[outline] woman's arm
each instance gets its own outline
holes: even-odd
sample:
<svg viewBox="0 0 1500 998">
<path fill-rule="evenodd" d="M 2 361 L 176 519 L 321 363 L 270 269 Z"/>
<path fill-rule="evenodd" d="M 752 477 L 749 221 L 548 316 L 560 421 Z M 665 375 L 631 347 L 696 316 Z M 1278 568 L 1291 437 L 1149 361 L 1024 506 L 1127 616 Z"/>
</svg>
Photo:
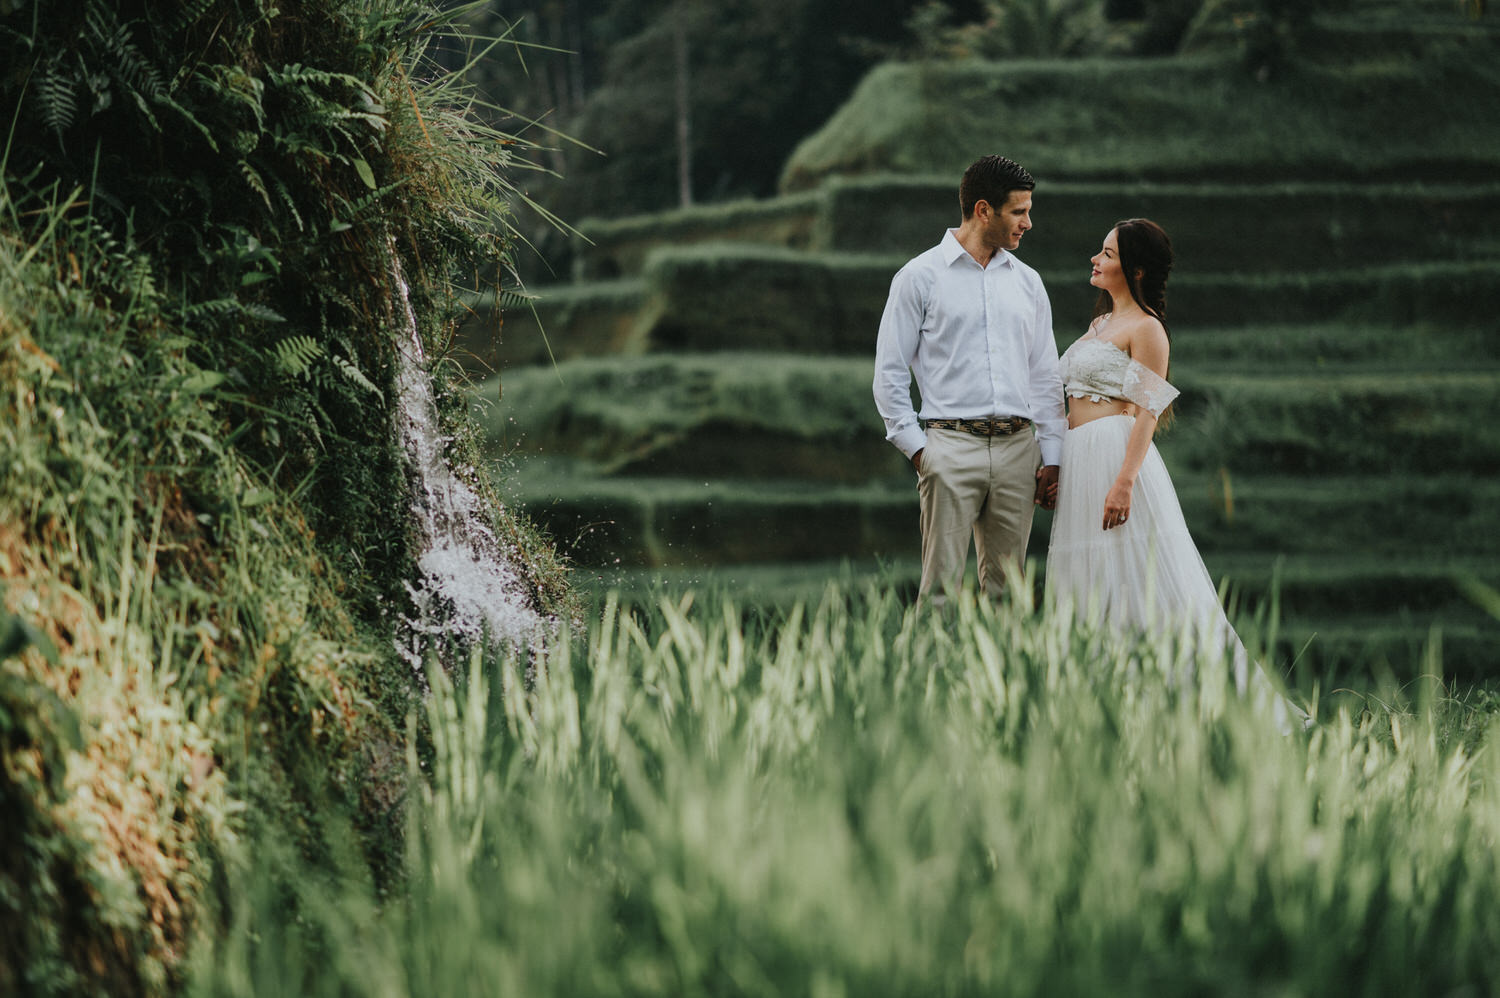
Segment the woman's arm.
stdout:
<svg viewBox="0 0 1500 998">
<path fill-rule="evenodd" d="M 1135 423 L 1128 441 L 1125 458 L 1118 476 L 1106 496 L 1103 517 L 1103 530 L 1122 525 L 1129 517 L 1134 483 L 1150 446 L 1158 419 L 1149 412 L 1137 407 Z"/>
<path fill-rule="evenodd" d="M 1134 405 L 1135 421 L 1119 474 L 1106 496 L 1102 528 L 1106 530 L 1123 524 L 1129 517 L 1134 484 L 1150 447 L 1157 424 L 1157 416 L 1139 405 Z M 1157 320 L 1149 318 L 1131 331 L 1127 344 L 1131 358 L 1164 378 L 1168 366 L 1169 344 L 1165 331 Z"/>
</svg>

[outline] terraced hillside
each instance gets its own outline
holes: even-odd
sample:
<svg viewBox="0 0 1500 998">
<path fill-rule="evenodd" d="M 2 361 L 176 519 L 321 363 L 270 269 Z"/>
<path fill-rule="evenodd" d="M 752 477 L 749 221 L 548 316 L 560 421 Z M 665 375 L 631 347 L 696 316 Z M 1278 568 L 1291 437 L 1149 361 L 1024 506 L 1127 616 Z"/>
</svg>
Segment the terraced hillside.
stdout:
<svg viewBox="0 0 1500 998">
<path fill-rule="evenodd" d="M 1487 672 L 1498 631 L 1470 602 L 1455 579 L 1467 573 L 1500 584 L 1500 422 L 1490 416 L 1500 405 L 1500 258 L 1488 235 L 1500 226 L 1500 186 L 1430 185 L 1419 192 L 1382 186 L 1274 187 L 1178 184 L 1117 188 L 1043 184 L 1036 196 L 1038 226 L 1021 255 L 1041 268 L 1054 300 L 1060 348 L 1081 329 L 1093 298 L 1085 274 L 1088 256 L 1114 219 L 1146 213 L 1180 236 L 1171 300 L 1175 379 L 1185 392 L 1176 426 L 1159 440 L 1209 568 L 1254 601 L 1279 582 L 1287 643 L 1312 663 L 1387 658 L 1398 673 L 1410 672 L 1432 627 L 1441 625 L 1446 668 Z M 495 454 L 513 463 L 517 495 L 584 566 L 720 567 L 753 582 L 752 566 L 803 564 L 777 577 L 815 581 L 843 558 L 909 578 L 917 544 L 913 473 L 885 440 L 870 397 L 873 341 L 886 286 L 896 267 L 950 220 L 953 183 L 842 181 L 797 203 L 806 214 L 789 246 L 744 241 L 692 248 L 680 231 L 697 224 L 721 237 L 733 230 L 711 211 L 657 221 L 664 245 L 649 252 L 628 249 L 630 224 L 597 227 L 590 266 L 618 268 L 619 276 L 546 289 L 537 309 L 558 362 L 545 361 L 535 328 L 508 317 L 501 347 L 512 357 L 539 348 L 482 387 Z M 1385 204 L 1422 204 L 1409 241 L 1380 230 Z M 883 230 L 849 204 L 858 201 L 906 205 Z M 1044 555 L 1049 517 L 1038 516 L 1032 553 Z M 851 236 L 836 221 L 845 212 L 866 227 Z"/>
<path fill-rule="evenodd" d="M 1443 671 L 1470 676 L 1495 674 L 1500 627 L 1469 600 L 1463 579 L 1500 579 L 1500 242 L 1500 181 L 1447 181 L 1436 166 L 1419 181 L 1260 182 L 1253 178 L 1116 183 L 1041 179 L 1021 257 L 1040 270 L 1052 295 L 1060 349 L 1082 330 L 1093 301 L 1087 261 L 1114 220 L 1145 214 L 1173 233 L 1178 259 L 1169 293 L 1180 420 L 1158 440 L 1209 568 L 1250 609 L 1280 594 L 1282 661 L 1297 659 L 1304 678 L 1355 669 L 1417 674 L 1424 645 L 1440 630 Z M 914 472 L 886 442 L 870 394 L 874 337 L 891 274 L 957 220 L 956 176 L 834 176 L 816 189 L 765 201 L 584 225 L 591 244 L 574 255 L 570 280 L 538 287 L 537 318 L 510 310 L 500 330 L 481 308 L 463 346 L 479 371 L 499 369 L 477 392 L 507 487 L 573 556 L 607 581 L 634 574 L 714 575 L 746 588 L 815 586 L 843 564 L 911 581 L 918 539 Z M 1049 516 L 1038 515 L 1031 551 L 1044 566 Z M 1481 136 L 1473 147 L 1500 161 Z"/>
</svg>

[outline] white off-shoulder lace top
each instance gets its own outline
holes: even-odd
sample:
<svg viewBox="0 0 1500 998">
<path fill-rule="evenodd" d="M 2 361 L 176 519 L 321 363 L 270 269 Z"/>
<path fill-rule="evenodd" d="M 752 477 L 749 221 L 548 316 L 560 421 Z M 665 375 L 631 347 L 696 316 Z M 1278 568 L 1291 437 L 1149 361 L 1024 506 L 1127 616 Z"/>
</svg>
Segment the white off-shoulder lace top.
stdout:
<svg viewBox="0 0 1500 998">
<path fill-rule="evenodd" d="M 1123 349 L 1104 339 L 1086 337 L 1078 340 L 1068 348 L 1060 359 L 1060 370 L 1065 392 L 1069 397 L 1086 398 L 1096 402 L 1112 399 L 1131 402 L 1158 417 L 1180 393 L 1167 381 L 1129 356 Z"/>
</svg>

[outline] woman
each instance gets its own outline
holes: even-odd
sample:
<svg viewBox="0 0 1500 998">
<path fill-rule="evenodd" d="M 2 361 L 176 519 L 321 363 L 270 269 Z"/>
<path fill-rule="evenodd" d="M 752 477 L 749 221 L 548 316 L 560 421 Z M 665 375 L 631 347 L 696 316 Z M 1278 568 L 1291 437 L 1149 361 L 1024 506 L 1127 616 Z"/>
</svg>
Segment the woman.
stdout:
<svg viewBox="0 0 1500 998">
<path fill-rule="evenodd" d="M 1144 218 L 1118 222 L 1092 260 L 1091 283 L 1101 291 L 1087 332 L 1061 356 L 1061 370 L 1067 402 L 1068 427 L 1062 449 L 1057 502 L 1047 560 L 1048 597 L 1127 629 L 1186 628 L 1212 652 L 1225 650 L 1233 664 L 1237 689 L 1245 693 L 1248 683 L 1247 655 L 1221 607 L 1217 590 L 1189 534 L 1171 480 L 1151 438 L 1179 392 L 1168 382 L 1170 341 L 1165 321 L 1165 286 L 1172 262 L 1171 242 L 1160 226 Z M 1278 721 L 1289 730 L 1287 714 L 1305 715 L 1278 696 Z M 1256 688 L 1269 690 L 1271 684 L 1257 671 Z"/>
</svg>

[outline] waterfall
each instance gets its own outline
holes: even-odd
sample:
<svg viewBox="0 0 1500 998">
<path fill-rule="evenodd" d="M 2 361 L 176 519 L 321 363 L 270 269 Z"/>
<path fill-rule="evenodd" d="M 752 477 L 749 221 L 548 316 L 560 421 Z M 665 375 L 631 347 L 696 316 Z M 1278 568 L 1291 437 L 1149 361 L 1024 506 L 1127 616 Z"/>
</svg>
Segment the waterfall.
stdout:
<svg viewBox="0 0 1500 998">
<path fill-rule="evenodd" d="M 447 459 L 421 340 L 405 277 L 393 249 L 393 277 L 399 293 L 405 336 L 399 344 L 398 401 L 394 428 L 408 458 L 413 486 L 413 516 L 419 537 L 418 580 L 407 584 L 418 617 L 407 620 L 408 636 L 398 650 L 419 675 L 424 671 L 424 649 L 430 636 L 452 636 L 473 644 L 483 638 L 520 647 L 545 639 L 556 626 L 536 611 L 503 543 L 497 538 L 485 518 L 486 503 L 454 471 Z"/>
</svg>

